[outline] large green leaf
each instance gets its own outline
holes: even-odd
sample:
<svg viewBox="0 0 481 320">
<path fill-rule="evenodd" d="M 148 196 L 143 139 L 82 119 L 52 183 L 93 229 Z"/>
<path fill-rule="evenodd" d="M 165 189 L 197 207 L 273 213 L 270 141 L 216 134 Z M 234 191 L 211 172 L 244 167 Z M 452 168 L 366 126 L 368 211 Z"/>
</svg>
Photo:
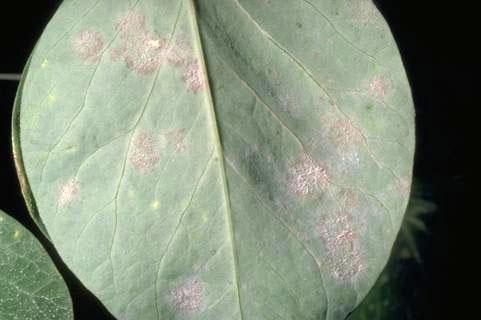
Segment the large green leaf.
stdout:
<svg viewBox="0 0 481 320">
<path fill-rule="evenodd" d="M 26 229 L 12 218 L 0 210 L 0 320 L 45 320 L 60 319 L 64 320 L 73 319 L 72 305 L 67 287 L 48 255 L 36 238 Z"/>
<path fill-rule="evenodd" d="M 384 20 L 369 0 L 308 0 L 286 1 L 256 0 L 84 0 L 64 2 L 46 29 L 33 54 L 14 119 L 15 150 L 28 202 L 68 266 L 118 319 L 343 319 L 364 297 L 386 263 L 408 200 L 414 144 L 414 113 L 408 82 L 394 41 Z"/>
</svg>

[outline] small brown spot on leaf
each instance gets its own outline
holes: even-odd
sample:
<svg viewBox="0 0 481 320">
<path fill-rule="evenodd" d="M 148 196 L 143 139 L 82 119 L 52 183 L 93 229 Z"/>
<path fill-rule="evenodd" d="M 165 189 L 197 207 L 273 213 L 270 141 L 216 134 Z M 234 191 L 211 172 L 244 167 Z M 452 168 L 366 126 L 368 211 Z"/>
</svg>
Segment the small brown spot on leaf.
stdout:
<svg viewBox="0 0 481 320">
<path fill-rule="evenodd" d="M 82 60 L 89 61 L 94 61 L 99 58 L 99 55 L 102 50 L 104 43 L 102 36 L 99 32 L 92 30 L 85 30 L 80 33 L 76 35 L 73 41 L 73 49 Z"/>
<path fill-rule="evenodd" d="M 317 226 L 317 230 L 320 238 L 327 251 L 327 257 L 328 263 L 335 277 L 345 280 L 353 277 L 359 273 L 362 269 L 362 265 L 361 256 L 358 248 L 359 244 L 358 236 L 353 227 L 351 214 L 342 212 L 335 216 L 321 219 Z"/>
<path fill-rule="evenodd" d="M 311 158 L 304 154 L 294 165 L 290 167 L 288 175 L 288 189 L 293 193 L 299 196 L 305 196 L 311 194 L 316 191 L 326 189 L 329 184 L 329 179 L 325 168 L 322 166 L 314 162 Z"/>
<path fill-rule="evenodd" d="M 73 178 L 69 180 L 63 185 L 62 185 L 59 191 L 58 201 L 58 205 L 61 209 L 69 205 L 78 195 L 80 187 L 80 185 L 77 179 Z"/>
<path fill-rule="evenodd" d="M 151 135 L 145 133 L 141 133 L 134 138 L 132 142 L 132 149 L 130 152 L 129 159 L 131 163 L 137 170 L 142 171 L 146 171 L 154 166 L 158 162 L 160 157 L 159 146 L 157 139 Z"/>
<path fill-rule="evenodd" d="M 187 313 L 191 313 L 200 310 L 201 304 L 201 297 L 203 288 L 201 282 L 197 279 L 189 279 L 179 286 L 175 288 L 171 292 L 171 299 L 173 307 L 178 311 Z"/>
</svg>

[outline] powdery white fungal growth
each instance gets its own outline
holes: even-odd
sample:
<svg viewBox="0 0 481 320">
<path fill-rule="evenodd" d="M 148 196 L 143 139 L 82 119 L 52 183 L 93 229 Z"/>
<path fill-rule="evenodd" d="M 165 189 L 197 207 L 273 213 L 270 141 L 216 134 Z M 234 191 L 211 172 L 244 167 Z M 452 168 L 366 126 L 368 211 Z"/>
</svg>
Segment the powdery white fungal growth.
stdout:
<svg viewBox="0 0 481 320">
<path fill-rule="evenodd" d="M 302 155 L 300 160 L 291 167 L 290 167 L 288 175 L 288 189 L 293 193 L 299 196 L 305 196 L 317 191 L 326 189 L 329 184 L 329 178 L 325 168 L 314 162 L 311 158 L 306 155 Z"/>
<path fill-rule="evenodd" d="M 122 41 L 120 47 L 116 48 L 112 51 L 112 57 L 115 61 L 123 59 L 127 67 L 142 75 L 150 74 L 157 70 L 160 66 L 168 61 L 168 55 L 172 48 L 168 48 L 168 41 L 151 33 L 146 30 L 145 16 L 136 12 L 131 12 L 118 21 L 117 27 Z"/>
<path fill-rule="evenodd" d="M 344 280 L 351 279 L 359 273 L 363 268 L 359 246 L 358 236 L 353 228 L 351 214 L 342 212 L 334 216 L 321 219 L 317 226 L 317 230 L 320 238 L 327 251 L 327 256 L 328 264 L 332 272 L 335 277 Z"/>
<path fill-rule="evenodd" d="M 184 66 L 183 77 L 184 82 L 186 83 L 189 89 L 195 93 L 203 89 L 205 84 L 204 83 L 204 75 L 198 61 L 194 61 L 189 63 Z"/>
<path fill-rule="evenodd" d="M 297 119 L 300 115 L 300 105 L 298 100 L 294 98 L 289 95 L 284 95 L 280 98 L 280 102 L 281 110 L 287 113 L 292 117 Z"/>
<path fill-rule="evenodd" d="M 343 119 L 332 120 L 327 122 L 332 124 L 329 127 L 329 137 L 333 142 L 337 146 L 342 148 L 351 146 L 359 144 L 363 142 L 362 136 L 358 129 L 355 128 L 349 120 Z"/>
<path fill-rule="evenodd" d="M 175 129 L 166 133 L 165 137 L 168 142 L 169 143 L 174 145 L 175 147 L 175 151 L 177 152 L 181 152 L 185 150 L 186 148 L 185 142 L 184 142 L 186 134 L 186 130 L 182 128 L 183 129 Z"/>
<path fill-rule="evenodd" d="M 352 189 L 349 189 L 345 188 L 347 189 L 343 189 L 337 194 L 337 198 L 341 207 L 349 211 L 353 209 L 359 205 L 359 197 L 357 192 Z"/>
<path fill-rule="evenodd" d="M 136 136 L 133 140 L 131 149 L 129 157 L 130 162 L 137 170 L 142 171 L 146 171 L 153 167 L 153 166 L 157 164 L 160 158 L 159 145 L 158 141 L 151 135 L 145 133 L 141 133 Z"/>
<path fill-rule="evenodd" d="M 398 191 L 401 195 L 405 197 L 409 197 L 411 190 L 411 184 L 410 180 L 403 178 L 402 178 L 397 181 L 397 185 L 396 186 Z"/>
<path fill-rule="evenodd" d="M 200 310 L 201 304 L 202 292 L 203 288 L 201 282 L 197 279 L 189 279 L 179 286 L 170 291 L 171 299 L 171 303 L 175 309 L 181 312 L 190 313 Z"/>
<path fill-rule="evenodd" d="M 77 198 L 80 188 L 80 184 L 78 180 L 74 178 L 68 180 L 65 184 L 60 187 L 58 198 L 58 207 L 63 208 L 67 206 L 71 203 Z"/>
<path fill-rule="evenodd" d="M 357 22 L 362 24 L 366 24 L 372 22 L 376 17 L 376 9 L 373 3 L 369 0 L 351 0 L 346 2 L 349 4 L 349 11 L 351 14 L 353 20 Z"/>
<path fill-rule="evenodd" d="M 94 61 L 99 58 L 99 55 L 102 50 L 104 46 L 104 42 L 102 36 L 99 32 L 92 30 L 85 30 L 75 36 L 73 40 L 73 49 L 82 60 L 90 61 Z"/>
<path fill-rule="evenodd" d="M 376 76 L 369 82 L 368 87 L 368 92 L 369 96 L 381 100 L 385 98 L 388 90 L 388 83 L 385 77 L 379 75 L 377 76 Z"/>
</svg>

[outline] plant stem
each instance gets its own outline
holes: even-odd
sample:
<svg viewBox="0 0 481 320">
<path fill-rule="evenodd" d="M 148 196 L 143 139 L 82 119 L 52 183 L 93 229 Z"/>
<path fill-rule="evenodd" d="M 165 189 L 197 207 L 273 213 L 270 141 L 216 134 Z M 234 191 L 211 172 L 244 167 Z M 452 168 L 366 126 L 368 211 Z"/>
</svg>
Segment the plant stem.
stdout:
<svg viewBox="0 0 481 320">
<path fill-rule="evenodd" d="M 21 78 L 21 74 L 2 73 L 0 73 L 0 74 L 0 81 L 4 80 L 7 81 L 19 81 Z"/>
</svg>

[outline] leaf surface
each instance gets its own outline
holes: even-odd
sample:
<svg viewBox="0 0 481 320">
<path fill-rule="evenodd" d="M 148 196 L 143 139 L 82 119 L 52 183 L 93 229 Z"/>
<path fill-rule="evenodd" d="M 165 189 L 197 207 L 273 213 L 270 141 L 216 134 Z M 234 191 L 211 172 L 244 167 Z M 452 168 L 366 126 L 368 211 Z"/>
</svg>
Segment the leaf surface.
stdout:
<svg viewBox="0 0 481 320">
<path fill-rule="evenodd" d="M 384 20 L 369 0 L 337 1 L 170 0 L 65 1 L 51 21 L 33 53 L 14 120 L 19 175 L 28 181 L 26 199 L 35 204 L 32 214 L 37 216 L 68 266 L 118 319 L 343 319 L 362 300 L 385 265 L 404 213 L 409 195 L 414 144 L 414 115 L 409 85 L 394 41 Z"/>
<path fill-rule="evenodd" d="M 47 253 L 36 238 L 26 229 L 11 217 L 0 211 L 0 319 L 5 320 L 23 319 L 32 320 L 73 319 L 72 305 L 67 287 Z"/>
</svg>

